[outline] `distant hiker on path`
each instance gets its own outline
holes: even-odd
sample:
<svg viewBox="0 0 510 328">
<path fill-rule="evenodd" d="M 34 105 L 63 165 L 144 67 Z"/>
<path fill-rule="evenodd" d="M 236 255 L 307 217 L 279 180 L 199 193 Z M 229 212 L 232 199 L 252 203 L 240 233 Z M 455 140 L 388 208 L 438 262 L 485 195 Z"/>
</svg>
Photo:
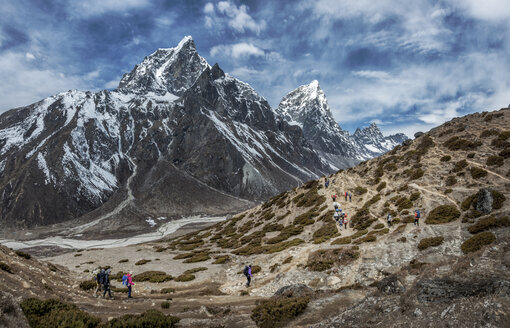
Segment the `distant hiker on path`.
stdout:
<svg viewBox="0 0 510 328">
<path fill-rule="evenodd" d="M 340 208 L 340 204 L 339 203 L 335 201 L 334 203 L 333 201 L 333 205 L 335 210 L 339 208 Z"/>
<path fill-rule="evenodd" d="M 122 277 L 122 284 L 128 287 L 128 298 L 132 298 L 131 294 L 132 290 L 132 287 L 134 284 L 132 280 L 132 271 L 128 271 L 130 272 L 128 273 Z"/>
<path fill-rule="evenodd" d="M 414 221 L 414 225 L 415 225 L 419 226 L 420 212 L 419 208 L 418 210 L 417 208 L 414 213 L 415 218 Z"/>
<path fill-rule="evenodd" d="M 109 269 L 104 273 L 103 280 L 103 286 L 104 290 L 103 293 L 103 297 L 104 299 L 107 291 L 110 299 L 112 299 L 113 298 L 111 294 L 110 285 L 110 277 L 111 269 Z"/>
<path fill-rule="evenodd" d="M 328 188 L 329 184 L 329 179 L 326 178 L 325 185 L 324 183 L 325 188 Z"/>
<path fill-rule="evenodd" d="M 334 213 L 333 218 L 335 221 L 336 222 L 338 223 L 339 222 L 339 218 L 340 214 L 338 209 L 336 209 Z"/>
<path fill-rule="evenodd" d="M 336 194 L 335 194 L 331 196 L 334 203 L 335 201 L 336 203 L 337 195 Z"/>
<path fill-rule="evenodd" d="M 345 229 L 346 231 L 347 229 L 348 222 L 347 215 L 348 217 L 347 213 L 343 213 L 343 222 Z"/>
<path fill-rule="evenodd" d="M 349 202 L 352 202 L 352 193 L 349 193 Z"/>
<path fill-rule="evenodd" d="M 344 192 L 345 201 L 347 201 L 348 193 L 349 192 Z"/>
<path fill-rule="evenodd" d="M 392 225 L 392 218 L 391 214 L 388 214 L 387 217 L 387 221 L 388 227 L 391 227 Z"/>
<path fill-rule="evenodd" d="M 104 271 L 104 270 L 97 268 L 99 269 L 94 270 L 93 272 L 94 276 L 93 278 L 96 282 L 96 288 L 94 292 L 94 296 L 97 297 L 98 290 L 100 294 L 101 291 L 101 287 L 102 285 L 101 278 L 101 271 L 105 272 Z"/>
<path fill-rule="evenodd" d="M 252 268 L 251 264 L 247 266 L 246 265 L 243 272 L 247 279 L 246 287 L 249 287 L 251 282 L 252 272 Z"/>
</svg>

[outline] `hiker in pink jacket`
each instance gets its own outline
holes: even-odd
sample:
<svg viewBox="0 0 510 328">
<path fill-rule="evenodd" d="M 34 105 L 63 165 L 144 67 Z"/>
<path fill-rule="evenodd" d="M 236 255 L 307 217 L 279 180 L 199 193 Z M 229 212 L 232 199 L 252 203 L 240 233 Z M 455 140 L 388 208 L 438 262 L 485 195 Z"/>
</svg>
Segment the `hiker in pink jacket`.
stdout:
<svg viewBox="0 0 510 328">
<path fill-rule="evenodd" d="M 132 280 L 132 271 L 129 271 L 129 273 L 127 275 L 128 294 L 128 298 L 132 298 L 131 294 L 132 288 L 132 287 L 134 284 Z"/>
</svg>

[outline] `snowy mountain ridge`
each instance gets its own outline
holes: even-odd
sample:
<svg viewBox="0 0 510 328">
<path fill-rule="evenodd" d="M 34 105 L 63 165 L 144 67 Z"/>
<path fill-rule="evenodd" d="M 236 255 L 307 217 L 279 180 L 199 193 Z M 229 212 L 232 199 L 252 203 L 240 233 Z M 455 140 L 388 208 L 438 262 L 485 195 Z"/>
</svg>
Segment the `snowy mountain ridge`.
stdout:
<svg viewBox="0 0 510 328">
<path fill-rule="evenodd" d="M 175 48 L 159 49 L 122 77 L 117 90 L 94 92 L 71 91 L 52 96 L 31 105 L 11 110 L 0 116 L 0 222 L 11 227 L 26 227 L 66 222 L 72 219 L 96 222 L 79 225 L 85 229 L 95 226 L 121 227 L 127 232 L 136 231 L 156 217 L 180 218 L 184 215 L 222 215 L 244 209 L 279 192 L 295 187 L 311 179 L 353 164 L 360 159 L 349 135 L 334 122 L 324 94 L 316 81 L 294 94 L 276 110 L 248 84 L 224 73 L 218 65 L 210 66 L 197 52 L 192 37 L 185 37 Z M 309 127 L 311 122 L 326 132 L 321 135 Z M 366 133 L 366 139 L 373 144 L 381 138 L 371 139 L 373 133 Z M 321 137 L 322 143 L 315 143 L 314 133 Z M 297 116 L 291 104 L 301 108 Z M 130 225 L 125 224 L 125 217 L 130 217 Z M 302 122 L 300 128 L 292 122 Z"/>
<path fill-rule="evenodd" d="M 375 123 L 364 129 L 357 129 L 355 135 L 350 135 L 348 131 L 343 130 L 334 119 L 326 97 L 317 80 L 313 80 L 309 85 L 303 85 L 292 91 L 282 99 L 277 109 L 276 113 L 291 124 L 301 127 L 306 138 L 314 147 L 318 151 L 334 165 L 345 160 L 353 159 L 361 161 L 381 155 L 407 139 L 403 134 L 384 137 Z"/>
</svg>

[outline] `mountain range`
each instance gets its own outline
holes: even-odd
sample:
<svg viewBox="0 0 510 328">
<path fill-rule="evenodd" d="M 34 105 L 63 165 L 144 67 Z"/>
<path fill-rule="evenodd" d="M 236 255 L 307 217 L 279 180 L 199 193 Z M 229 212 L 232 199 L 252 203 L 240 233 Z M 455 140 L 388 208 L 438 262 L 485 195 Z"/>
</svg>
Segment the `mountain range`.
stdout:
<svg viewBox="0 0 510 328">
<path fill-rule="evenodd" d="M 159 49 L 122 77 L 117 89 L 94 92 L 70 91 L 46 98 L 34 104 L 10 110 L 0 115 L 0 222 L 4 227 L 21 228 L 68 222 L 73 226 L 86 221 L 76 233 L 87 231 L 94 225 L 94 232 L 112 230 L 129 232 L 138 231 L 149 220 L 163 220 L 192 215 L 222 215 L 245 209 L 280 192 L 297 186 L 308 180 L 345 168 L 388 151 L 406 139 L 402 133 L 385 138 L 375 124 L 351 135 L 335 122 L 323 91 L 316 80 L 290 92 L 275 109 L 249 85 L 227 74 L 217 64 L 212 66 L 198 54 L 192 37 L 185 37 L 175 48 Z"/>
</svg>

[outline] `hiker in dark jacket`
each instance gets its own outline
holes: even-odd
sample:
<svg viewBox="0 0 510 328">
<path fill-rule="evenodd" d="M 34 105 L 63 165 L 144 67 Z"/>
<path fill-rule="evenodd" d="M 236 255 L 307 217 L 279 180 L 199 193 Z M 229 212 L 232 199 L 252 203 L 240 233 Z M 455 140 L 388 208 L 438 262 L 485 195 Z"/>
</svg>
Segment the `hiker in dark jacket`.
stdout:
<svg viewBox="0 0 510 328">
<path fill-rule="evenodd" d="M 105 272 L 104 271 L 104 270 L 97 268 L 99 269 L 94 270 L 94 279 L 96 283 L 96 288 L 94 292 L 94 295 L 96 298 L 98 291 L 100 294 L 102 285 L 101 280 L 101 271 Z"/>
<path fill-rule="evenodd" d="M 245 277 L 246 275 L 247 280 L 246 287 L 249 287 L 251 282 L 252 272 L 252 268 L 251 263 L 250 265 L 245 267 L 244 272 Z"/>
<path fill-rule="evenodd" d="M 110 285 L 110 279 L 109 275 L 111 274 L 111 269 L 109 269 L 104 273 L 103 282 L 103 286 L 104 290 L 103 293 L 103 297 L 104 299 L 107 291 L 110 299 L 112 299 L 113 298 L 111 294 Z"/>
<path fill-rule="evenodd" d="M 352 202 L 352 193 L 349 193 L 349 202 Z"/>
</svg>

